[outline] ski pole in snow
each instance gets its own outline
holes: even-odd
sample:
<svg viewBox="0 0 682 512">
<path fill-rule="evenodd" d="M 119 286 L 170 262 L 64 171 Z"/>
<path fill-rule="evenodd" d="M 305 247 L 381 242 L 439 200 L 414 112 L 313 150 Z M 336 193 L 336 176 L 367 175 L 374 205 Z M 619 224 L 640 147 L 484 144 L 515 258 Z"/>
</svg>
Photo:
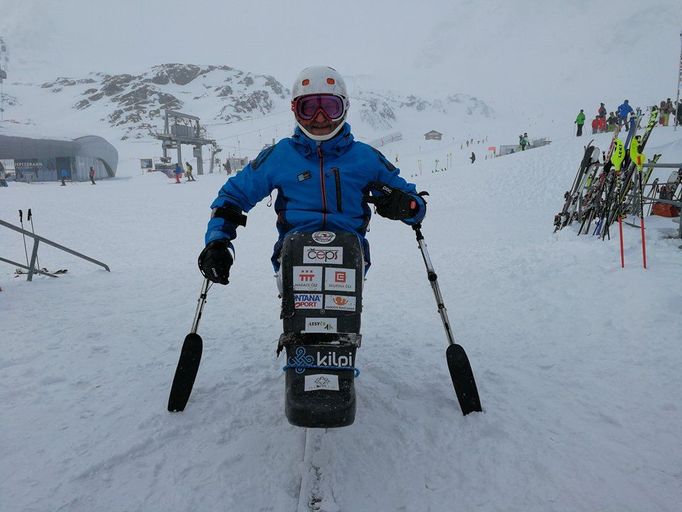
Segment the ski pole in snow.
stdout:
<svg viewBox="0 0 682 512">
<path fill-rule="evenodd" d="M 427 271 L 427 275 L 435 296 L 438 307 L 438 311 L 444 326 L 449 345 L 446 351 L 446 357 L 452 381 L 463 415 L 482 411 L 480 400 L 473 372 L 464 348 L 456 343 L 450 325 L 447 313 L 437 280 L 437 276 L 430 259 L 425 241 L 421 231 L 421 225 L 417 224 L 413 226 L 417 240 Z"/>
<path fill-rule="evenodd" d="M 25 252 L 26 262 L 27 267 L 29 267 L 29 260 L 27 252 L 26 240 L 25 235 L 26 234 L 22 233 L 23 240 Z M 20 208 L 19 211 L 18 209 L 19 213 L 20 222 L 22 230 L 24 229 L 23 220 L 23 212 Z"/>
<path fill-rule="evenodd" d="M 32 233 L 35 235 L 32 213 L 31 209 L 29 208 L 28 210 L 27 219 L 31 224 Z M 41 269 L 40 262 L 39 264 L 39 259 L 36 251 L 36 258 L 38 269 Z"/>
<path fill-rule="evenodd" d="M 200 363 L 203 347 L 203 340 L 197 333 L 198 326 L 206 299 L 211 283 L 208 279 L 204 279 L 197 305 L 191 331 L 185 338 L 182 347 L 180 356 L 172 384 L 168 404 L 168 412 L 174 412 L 183 411 L 189 399 L 198 370 Z"/>
<path fill-rule="evenodd" d="M 647 268 L 646 253 L 646 243 L 644 222 L 643 207 L 643 198 L 642 169 L 640 166 L 638 173 L 639 180 L 640 212 L 640 221 L 641 237 L 642 245 L 643 267 L 645 269 Z"/>
<path fill-rule="evenodd" d="M 622 217 L 618 216 L 619 229 L 620 245 L 621 267 L 622 268 L 624 268 L 624 253 L 623 238 Z"/>
</svg>

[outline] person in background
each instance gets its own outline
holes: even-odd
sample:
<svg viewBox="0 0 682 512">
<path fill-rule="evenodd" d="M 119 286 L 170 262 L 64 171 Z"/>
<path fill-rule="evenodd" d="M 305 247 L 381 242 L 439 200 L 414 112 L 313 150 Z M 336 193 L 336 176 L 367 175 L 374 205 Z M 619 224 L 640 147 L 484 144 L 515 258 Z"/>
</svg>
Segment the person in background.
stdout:
<svg viewBox="0 0 682 512">
<path fill-rule="evenodd" d="M 629 128 L 627 122 L 629 114 L 633 113 L 633 108 L 629 104 L 628 99 L 625 99 L 623 103 L 618 107 L 617 111 L 617 115 L 618 123 L 621 127 L 625 126 L 626 130 Z"/>
<path fill-rule="evenodd" d="M 96 174 L 95 170 L 93 166 L 91 166 L 89 170 L 89 177 L 91 181 L 91 184 L 95 185 L 96 184 L 95 179 Z"/>
<path fill-rule="evenodd" d="M 658 110 L 659 110 L 659 123 L 660 127 L 665 125 L 666 117 L 666 105 L 665 100 L 661 100 L 659 104 Z"/>
<path fill-rule="evenodd" d="M 607 114 L 607 108 L 606 110 L 605 105 L 602 101 L 602 103 L 600 103 L 600 107 L 598 109 L 598 117 L 601 118 L 605 119 Z"/>
<path fill-rule="evenodd" d="M 576 118 L 575 122 L 573 123 L 577 125 L 577 131 L 576 136 L 578 137 L 582 136 L 582 131 L 583 127 L 586 117 L 584 112 L 581 108 L 580 111 Z"/>
<path fill-rule="evenodd" d="M 472 152 L 470 158 L 472 165 L 475 162 L 476 158 L 475 154 L 476 153 Z"/>
<path fill-rule="evenodd" d="M 196 181 L 194 178 L 192 173 L 193 169 L 189 162 L 185 163 L 186 168 L 185 173 L 186 181 Z"/>
<path fill-rule="evenodd" d="M 2 163 L 0 161 L 0 187 L 8 187 L 7 181 L 6 180 L 6 172 L 4 167 Z"/>
<path fill-rule="evenodd" d="M 664 105 L 665 116 L 664 121 L 664 126 L 668 126 L 669 124 L 669 119 L 671 114 L 674 114 L 675 109 L 674 108 L 671 98 L 667 98 L 667 99 Z"/>
<path fill-rule="evenodd" d="M 62 169 L 60 172 L 61 187 L 66 185 L 66 182 L 65 182 L 68 177 L 69 174 L 67 170 L 66 169 Z"/>
<path fill-rule="evenodd" d="M 520 143 L 522 151 L 525 151 L 530 145 L 529 138 L 527 132 L 523 132 L 525 133 L 521 136 L 521 143 Z"/>
<path fill-rule="evenodd" d="M 592 134 L 596 134 L 598 132 L 599 124 L 599 116 L 595 116 L 595 117 L 591 122 Z"/>
<path fill-rule="evenodd" d="M 607 121 L 607 130 L 610 132 L 615 130 L 618 123 L 617 117 L 616 116 L 614 112 L 610 112 Z"/>
<path fill-rule="evenodd" d="M 181 183 L 181 177 L 183 173 L 183 171 L 179 163 L 176 163 L 174 173 L 177 185 Z"/>
</svg>

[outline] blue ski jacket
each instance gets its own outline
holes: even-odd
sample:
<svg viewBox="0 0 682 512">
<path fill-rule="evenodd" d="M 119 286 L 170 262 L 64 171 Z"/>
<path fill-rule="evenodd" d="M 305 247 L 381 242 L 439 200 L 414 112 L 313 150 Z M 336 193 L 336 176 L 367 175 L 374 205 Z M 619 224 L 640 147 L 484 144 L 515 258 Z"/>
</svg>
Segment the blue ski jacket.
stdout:
<svg viewBox="0 0 682 512">
<path fill-rule="evenodd" d="M 417 193 L 416 187 L 399 176 L 399 169 L 392 165 L 380 152 L 368 145 L 354 140 L 349 124 L 345 123 L 339 134 L 327 141 L 318 142 L 309 138 L 297 127 L 293 137 L 283 139 L 275 145 L 265 149 L 239 173 L 227 180 L 211 205 L 212 209 L 227 207 L 236 208 L 246 213 L 261 200 L 277 189 L 277 198 L 275 202 L 276 224 L 279 236 L 272 257 L 273 268 L 279 269 L 278 259 L 284 236 L 291 231 L 310 232 L 321 230 L 336 230 L 354 232 L 359 236 L 363 245 L 367 268 L 370 262 L 369 247 L 365 236 L 372 212 L 364 198 L 371 182 L 381 182 L 412 195 L 420 206 L 417 215 L 403 222 L 414 225 L 423 219 L 426 209 L 425 201 Z M 209 221 L 205 239 L 206 244 L 219 239 L 235 240 L 238 222 L 214 215 Z"/>
<path fill-rule="evenodd" d="M 628 114 L 633 112 L 633 108 L 631 107 L 627 101 L 626 101 L 618 107 L 618 117 L 622 119 L 627 119 Z"/>
</svg>

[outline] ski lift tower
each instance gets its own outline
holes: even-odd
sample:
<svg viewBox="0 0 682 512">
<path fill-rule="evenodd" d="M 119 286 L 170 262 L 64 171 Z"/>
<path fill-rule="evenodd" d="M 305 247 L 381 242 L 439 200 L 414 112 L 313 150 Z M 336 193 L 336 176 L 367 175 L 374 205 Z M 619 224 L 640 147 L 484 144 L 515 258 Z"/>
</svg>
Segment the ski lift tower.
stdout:
<svg viewBox="0 0 682 512">
<path fill-rule="evenodd" d="M 8 55 L 6 43 L 2 37 L 0 37 L 0 121 L 4 120 L 4 92 L 3 83 L 7 76 L 7 71 Z"/>
<path fill-rule="evenodd" d="M 193 155 L 197 160 L 197 174 L 203 175 L 203 170 L 202 147 L 205 145 L 217 146 L 215 141 L 204 137 L 204 131 L 200 125 L 200 120 L 198 117 L 170 110 L 165 110 L 165 116 L 164 133 L 155 133 L 154 137 L 162 141 L 162 148 L 164 160 L 168 159 L 167 152 L 171 149 L 177 149 L 177 161 L 182 167 L 183 165 L 181 145 L 185 144 L 193 146 Z"/>
</svg>

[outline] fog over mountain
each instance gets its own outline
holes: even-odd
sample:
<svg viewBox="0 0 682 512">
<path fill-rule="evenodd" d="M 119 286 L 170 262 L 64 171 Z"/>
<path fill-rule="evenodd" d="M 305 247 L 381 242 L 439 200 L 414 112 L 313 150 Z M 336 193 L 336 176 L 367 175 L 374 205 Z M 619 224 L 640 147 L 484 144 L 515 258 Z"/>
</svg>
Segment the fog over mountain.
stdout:
<svg viewBox="0 0 682 512">
<path fill-rule="evenodd" d="M 12 46 L 11 79 L 51 79 L 96 71 L 110 74 L 135 73 L 165 62 L 225 65 L 275 77 L 288 87 L 302 66 L 319 63 L 331 64 L 346 75 L 365 75 L 382 89 L 392 88 L 407 94 L 444 96 L 458 92 L 480 97 L 498 107 L 512 103 L 527 105 L 550 102 L 572 113 L 578 103 L 600 98 L 610 103 L 641 94 L 645 103 L 673 93 L 676 82 L 682 3 L 676 0 L 568 1 L 550 0 L 546 2 L 490 0 L 485 2 L 434 0 L 404 5 L 386 0 L 363 2 L 352 0 L 332 9 L 320 9 L 319 2 L 304 0 L 293 3 L 269 0 L 254 2 L 239 1 L 183 3 L 176 0 L 139 2 L 96 3 L 79 0 L 64 2 L 0 0 L 0 33 Z"/>
</svg>

